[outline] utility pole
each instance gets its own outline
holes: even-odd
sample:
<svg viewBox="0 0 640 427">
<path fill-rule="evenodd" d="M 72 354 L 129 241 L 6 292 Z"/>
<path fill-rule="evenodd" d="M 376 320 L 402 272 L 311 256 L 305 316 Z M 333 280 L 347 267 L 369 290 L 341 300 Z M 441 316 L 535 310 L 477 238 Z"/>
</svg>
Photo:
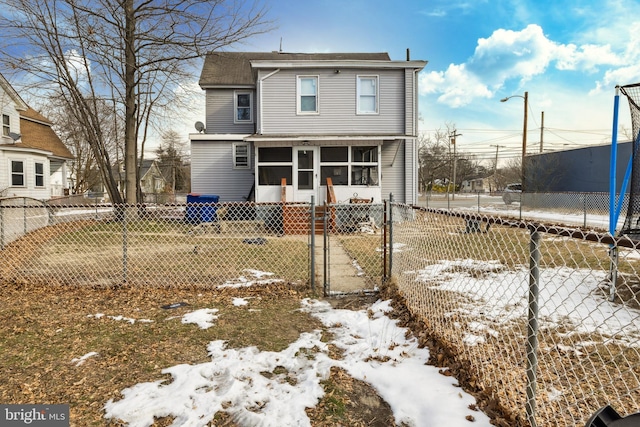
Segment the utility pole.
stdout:
<svg viewBox="0 0 640 427">
<path fill-rule="evenodd" d="M 495 161 L 494 166 L 494 172 L 493 176 L 494 186 L 494 190 L 497 191 L 497 186 L 498 188 L 497 181 L 497 172 L 498 154 L 499 148 L 506 148 L 505 146 L 499 145 L 491 145 L 491 147 L 496 147 Z"/>
<path fill-rule="evenodd" d="M 461 136 L 463 134 L 457 134 L 455 128 L 452 135 L 450 135 L 453 146 L 453 187 L 452 200 L 455 200 L 456 184 L 456 169 L 457 165 L 456 146 L 456 138 L 457 136 Z"/>
<path fill-rule="evenodd" d="M 544 123 L 544 111 L 542 111 L 541 114 L 541 120 L 540 139 L 540 153 L 543 153 L 543 141 Z"/>
</svg>

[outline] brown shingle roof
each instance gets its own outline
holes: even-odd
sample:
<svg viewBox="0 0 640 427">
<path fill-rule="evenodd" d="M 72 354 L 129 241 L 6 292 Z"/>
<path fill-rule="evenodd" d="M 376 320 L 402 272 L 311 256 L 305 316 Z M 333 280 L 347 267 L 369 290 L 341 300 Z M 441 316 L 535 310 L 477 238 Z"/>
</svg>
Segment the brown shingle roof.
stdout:
<svg viewBox="0 0 640 427">
<path fill-rule="evenodd" d="M 56 134 L 51 127 L 52 123 L 38 112 L 29 107 L 26 111 L 20 112 L 20 122 L 21 140 L 20 147 L 39 149 L 52 152 L 54 156 L 70 159 L 74 159 L 72 154 Z"/>
<path fill-rule="evenodd" d="M 237 85 L 255 85 L 255 75 L 249 62 L 253 60 L 296 61 L 304 60 L 309 61 L 351 60 L 358 61 L 390 61 L 389 55 L 385 53 L 295 53 L 270 52 L 213 52 L 206 56 L 199 82 L 200 86 Z"/>
</svg>

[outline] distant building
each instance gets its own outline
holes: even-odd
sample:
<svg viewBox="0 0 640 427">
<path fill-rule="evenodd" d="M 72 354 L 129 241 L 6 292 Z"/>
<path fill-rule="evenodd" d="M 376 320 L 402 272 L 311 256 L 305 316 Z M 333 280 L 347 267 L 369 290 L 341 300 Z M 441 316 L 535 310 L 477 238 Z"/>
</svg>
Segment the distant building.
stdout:
<svg viewBox="0 0 640 427">
<path fill-rule="evenodd" d="M 50 121 L 27 105 L 4 77 L 0 74 L 0 107 L 2 111 L 2 130 L 0 134 L 0 197 L 29 197 L 41 200 L 47 200 L 68 194 L 67 169 L 67 162 L 73 160 L 73 155 L 54 132 Z"/>
<path fill-rule="evenodd" d="M 611 148 L 610 144 L 530 155 L 525 158 L 525 192 L 609 192 Z M 619 191 L 632 151 L 632 141 L 617 143 L 617 164 L 616 179 Z"/>
</svg>

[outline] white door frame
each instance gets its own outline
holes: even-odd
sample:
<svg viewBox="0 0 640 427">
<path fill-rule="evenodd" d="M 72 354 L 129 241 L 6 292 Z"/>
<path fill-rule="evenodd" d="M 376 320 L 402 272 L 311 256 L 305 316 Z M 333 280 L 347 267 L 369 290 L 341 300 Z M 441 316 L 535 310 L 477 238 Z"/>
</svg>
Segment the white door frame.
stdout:
<svg viewBox="0 0 640 427">
<path fill-rule="evenodd" d="M 292 179 L 293 189 L 293 198 L 294 202 L 310 202 L 311 196 L 314 196 L 316 203 L 318 203 L 319 185 L 319 157 L 320 151 L 318 146 L 293 146 L 293 175 Z M 306 160 L 310 164 L 303 164 Z"/>
</svg>

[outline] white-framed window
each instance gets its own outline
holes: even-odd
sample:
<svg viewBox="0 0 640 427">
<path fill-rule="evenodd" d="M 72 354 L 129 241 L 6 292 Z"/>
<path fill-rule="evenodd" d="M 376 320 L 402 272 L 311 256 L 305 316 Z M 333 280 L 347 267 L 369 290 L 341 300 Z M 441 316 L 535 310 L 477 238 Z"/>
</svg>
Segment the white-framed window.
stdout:
<svg viewBox="0 0 640 427">
<path fill-rule="evenodd" d="M 345 146 L 328 146 L 320 148 L 320 159 L 321 181 L 321 185 L 326 185 L 327 178 L 331 178 L 334 186 L 345 186 L 349 185 L 349 147 Z"/>
<path fill-rule="evenodd" d="M 287 185 L 292 185 L 293 156 L 291 147 L 259 147 L 257 151 L 258 185 L 281 185 L 281 179 L 285 177 Z"/>
<path fill-rule="evenodd" d="M 378 114 L 378 76 L 357 76 L 357 114 Z"/>
<path fill-rule="evenodd" d="M 252 93 L 247 91 L 234 91 L 234 123 L 253 123 L 252 110 Z"/>
<path fill-rule="evenodd" d="M 353 146 L 351 149 L 351 185 L 355 185 L 378 186 L 379 184 L 379 146 Z"/>
<path fill-rule="evenodd" d="M 242 143 L 233 143 L 232 147 L 233 153 L 233 169 L 250 169 L 250 148 L 249 143 Z"/>
<path fill-rule="evenodd" d="M 2 136 L 10 136 L 10 116 L 6 114 L 2 114 Z"/>
<path fill-rule="evenodd" d="M 26 184 L 25 178 L 24 161 L 11 160 L 11 186 L 16 187 L 24 187 Z"/>
<path fill-rule="evenodd" d="M 38 187 L 43 187 L 45 186 L 44 173 L 44 164 L 42 163 L 36 162 L 35 165 L 35 186 Z"/>
<path fill-rule="evenodd" d="M 319 92 L 318 81 L 318 76 L 297 76 L 297 114 L 316 114 L 319 112 L 318 105 Z"/>
</svg>

